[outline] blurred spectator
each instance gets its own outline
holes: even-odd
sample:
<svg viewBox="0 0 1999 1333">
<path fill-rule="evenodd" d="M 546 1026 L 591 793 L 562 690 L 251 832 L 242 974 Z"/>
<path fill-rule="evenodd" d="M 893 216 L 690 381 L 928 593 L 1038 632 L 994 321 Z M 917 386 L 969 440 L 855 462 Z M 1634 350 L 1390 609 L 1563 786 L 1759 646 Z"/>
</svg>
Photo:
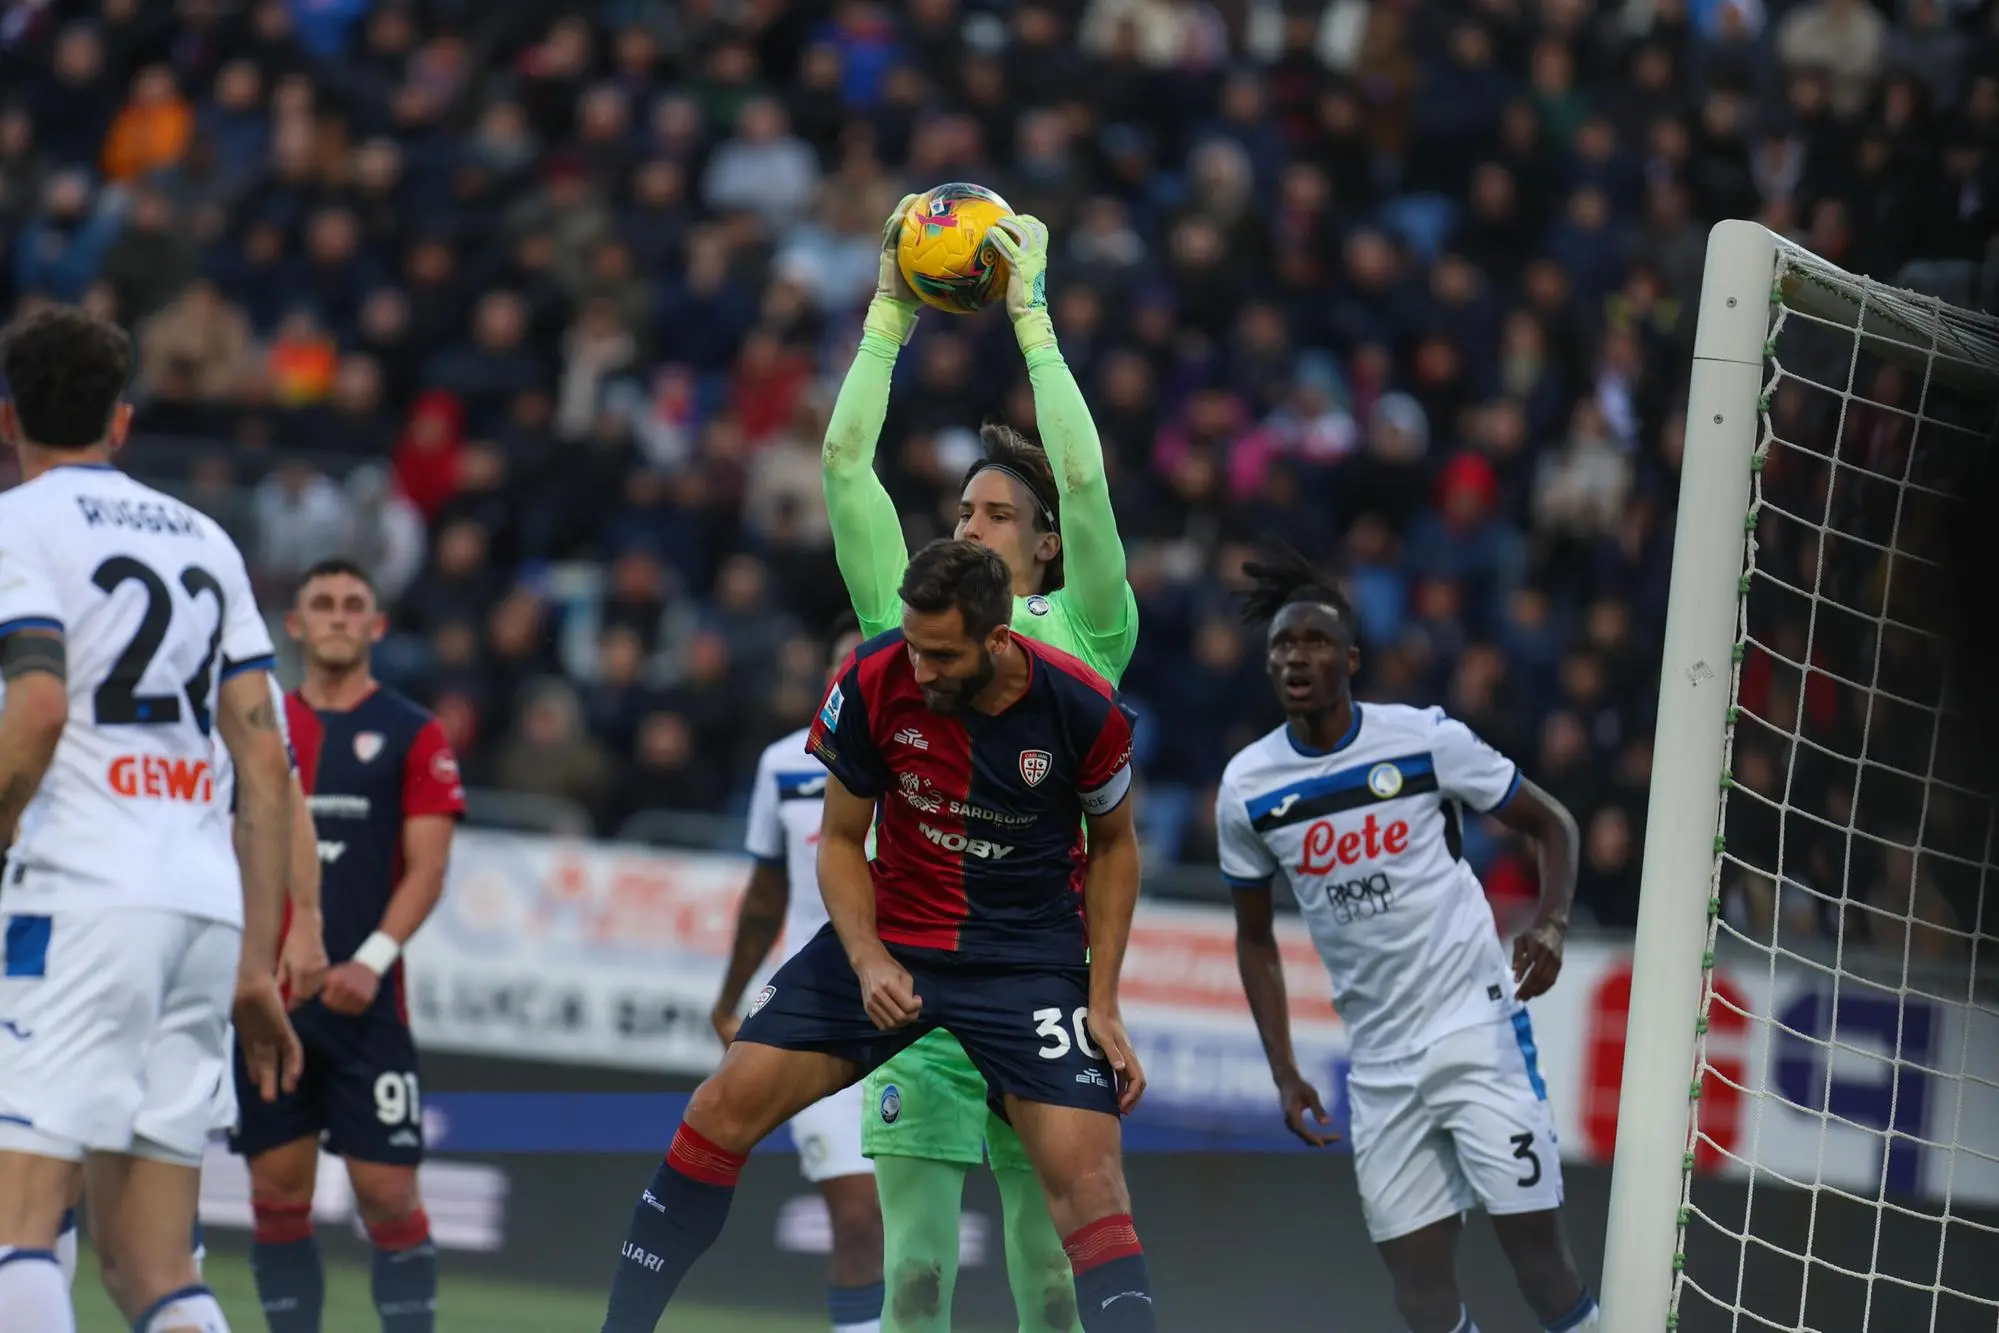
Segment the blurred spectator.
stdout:
<svg viewBox="0 0 1999 1333">
<path fill-rule="evenodd" d="M 518 729 L 498 750 L 494 777 L 509 790 L 558 798 L 586 809 L 594 809 L 611 788 L 613 772 L 609 756 L 583 728 L 581 710 L 574 688 L 561 680 L 540 680 L 529 685 L 524 693 Z"/>
<path fill-rule="evenodd" d="M 166 197 L 155 189 L 140 189 L 134 196 L 124 228 L 104 253 L 97 275 L 112 288 L 120 318 L 133 325 L 141 325 L 177 295 L 193 275 L 196 258 L 195 243 Z"/>
<path fill-rule="evenodd" d="M 301 307 L 285 315 L 270 343 L 266 369 L 273 396 L 282 405 L 295 408 L 315 406 L 330 396 L 338 370 L 338 346 L 310 309 Z"/>
<path fill-rule="evenodd" d="M 178 162 L 186 151 L 194 128 L 194 111 L 179 93 L 172 70 L 162 64 L 143 68 L 133 80 L 130 98 L 113 121 L 103 151 L 103 168 L 107 179 L 124 183 Z"/>
<path fill-rule="evenodd" d="M 257 538 L 252 548 L 256 570 L 285 597 L 305 569 L 321 559 L 345 553 L 353 536 L 353 512 L 347 497 L 336 483 L 300 460 L 280 466 L 255 489 L 254 514 Z"/>
<path fill-rule="evenodd" d="M 96 276 L 121 227 L 125 211 L 124 195 L 113 189 L 96 189 L 84 169 L 65 168 L 46 178 L 39 209 L 29 216 L 12 238 L 13 277 L 17 291 L 67 302 L 78 301 Z"/>
<path fill-rule="evenodd" d="M 1879 11 L 1864 0 L 1802 0 L 1787 13 L 1777 28 L 1776 50 L 1787 69 L 1819 69 L 1827 75 L 1832 106 L 1841 118 L 1853 119 L 1867 106 L 1887 56 L 1888 24 Z"/>
<path fill-rule="evenodd" d="M 41 197 L 41 186 L 46 167 L 36 137 L 35 123 L 26 111 L 17 105 L 0 109 L 0 225 L 10 232 L 35 209 Z"/>
<path fill-rule="evenodd" d="M 345 551 L 369 571 L 384 604 L 398 602 L 419 573 L 424 558 L 426 535 L 422 516 L 415 506 L 395 489 L 389 469 L 375 462 L 354 469 L 345 480 L 346 499 L 352 516 L 351 536 Z"/>
<path fill-rule="evenodd" d="M 157 391 L 173 367 L 184 367 L 191 379 L 192 392 L 203 400 L 217 401 L 237 391 L 250 369 L 254 345 L 251 329 L 241 310 L 229 303 L 210 280 L 196 278 L 142 326 L 139 342 L 139 379 L 142 389 Z"/>
<path fill-rule="evenodd" d="M 104 44 L 97 30 L 88 23 L 78 22 L 65 26 L 55 38 L 47 77 L 30 91 L 29 100 L 38 138 L 54 160 L 66 164 L 95 163 L 104 144 L 105 133 L 119 104 L 113 80 L 106 67 Z"/>
<path fill-rule="evenodd" d="M 734 136 L 721 142 L 711 157 L 703 181 L 703 199 L 712 209 L 749 211 L 762 221 L 771 236 L 780 235 L 805 212 L 818 179 L 818 167 L 810 146 L 790 132 L 783 106 L 773 99 L 758 98 L 742 105 Z"/>
<path fill-rule="evenodd" d="M 464 446 L 464 410 L 458 399 L 443 390 L 429 390 L 418 397 L 394 455 L 396 481 L 401 493 L 409 499 L 426 519 L 434 518 L 456 489 L 460 459 Z"/>
<path fill-rule="evenodd" d="M 719 794 L 710 770 L 698 759 L 695 729 L 686 716 L 678 712 L 656 712 L 645 716 L 638 726 L 634 763 L 619 778 L 616 793 L 608 808 L 605 827 L 614 832 L 635 815 L 650 811 L 705 811 L 717 808 Z"/>
</svg>

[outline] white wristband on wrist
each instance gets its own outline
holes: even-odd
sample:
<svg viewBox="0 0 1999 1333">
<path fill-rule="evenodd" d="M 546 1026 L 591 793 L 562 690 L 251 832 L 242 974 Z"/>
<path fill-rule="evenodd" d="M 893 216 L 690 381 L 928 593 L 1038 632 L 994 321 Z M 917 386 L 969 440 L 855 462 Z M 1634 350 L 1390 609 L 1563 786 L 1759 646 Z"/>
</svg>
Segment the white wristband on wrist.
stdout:
<svg viewBox="0 0 1999 1333">
<path fill-rule="evenodd" d="M 402 945 L 387 933 L 379 930 L 369 936 L 353 955 L 351 960 L 380 977 L 398 960 Z"/>
</svg>

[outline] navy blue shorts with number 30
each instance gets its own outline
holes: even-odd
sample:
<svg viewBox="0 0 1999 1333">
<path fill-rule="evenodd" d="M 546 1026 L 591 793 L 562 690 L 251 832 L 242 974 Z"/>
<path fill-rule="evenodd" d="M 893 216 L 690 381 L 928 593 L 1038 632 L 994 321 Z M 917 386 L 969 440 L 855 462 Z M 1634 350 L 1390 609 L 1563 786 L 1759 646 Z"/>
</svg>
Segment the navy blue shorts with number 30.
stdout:
<svg viewBox="0 0 1999 1333">
<path fill-rule="evenodd" d="M 739 1040 L 785 1049 L 818 1051 L 851 1060 L 870 1072 L 937 1027 L 952 1032 L 987 1081 L 989 1104 L 1004 1117 L 1004 1096 L 1010 1094 L 1024 1101 L 1119 1114 L 1113 1071 L 1094 1045 L 1087 1028 L 1088 967 L 1035 966 L 1012 963 L 971 963 L 938 951 L 887 946 L 891 955 L 909 972 L 923 1008 L 915 1022 L 890 1032 L 879 1031 L 864 1010 L 858 980 L 831 925 L 824 927 L 778 971 L 739 1030 Z"/>
</svg>

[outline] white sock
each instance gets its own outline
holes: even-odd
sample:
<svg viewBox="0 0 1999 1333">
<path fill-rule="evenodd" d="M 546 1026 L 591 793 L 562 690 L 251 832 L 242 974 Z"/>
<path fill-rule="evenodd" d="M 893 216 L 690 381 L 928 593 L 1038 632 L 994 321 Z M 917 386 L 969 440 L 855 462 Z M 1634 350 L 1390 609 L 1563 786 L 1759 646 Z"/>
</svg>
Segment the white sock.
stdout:
<svg viewBox="0 0 1999 1333">
<path fill-rule="evenodd" d="M 77 1269 L 79 1237 L 76 1224 L 72 1214 L 67 1220 L 67 1224 L 57 1239 L 54 1252 L 65 1279 L 66 1286 L 73 1289 Z"/>
<path fill-rule="evenodd" d="M 845 1323 L 836 1324 L 832 1326 L 832 1333 L 881 1333 L 882 1327 L 879 1318 L 865 1322 Z"/>
<path fill-rule="evenodd" d="M 53 1251 L 0 1246 L 0 1333 L 74 1333 L 76 1327 L 68 1287 Z"/>
<path fill-rule="evenodd" d="M 183 1289 L 162 1299 L 135 1325 L 135 1333 L 230 1333 L 229 1325 L 219 1304 L 210 1290 L 202 1285 Z"/>
</svg>

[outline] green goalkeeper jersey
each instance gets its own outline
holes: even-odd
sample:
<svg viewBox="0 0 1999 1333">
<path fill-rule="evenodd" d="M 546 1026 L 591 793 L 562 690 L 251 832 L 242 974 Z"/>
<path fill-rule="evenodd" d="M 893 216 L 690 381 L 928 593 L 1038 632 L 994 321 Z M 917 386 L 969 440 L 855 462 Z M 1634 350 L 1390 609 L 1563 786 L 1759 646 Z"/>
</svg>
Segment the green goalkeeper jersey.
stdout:
<svg viewBox="0 0 1999 1333">
<path fill-rule="evenodd" d="M 1026 354 L 1040 431 L 1059 489 L 1066 586 L 1047 594 L 1016 598 L 1012 629 L 1070 653 L 1117 683 L 1131 660 L 1139 621 L 1109 495 L 1100 441 L 1079 388 L 1057 348 L 1050 346 Z M 891 375 L 899 347 L 889 339 L 865 333 L 836 403 L 823 450 L 824 481 L 837 559 L 862 631 L 872 638 L 901 624 L 899 588 L 908 557 L 900 516 L 874 470 L 874 451 L 886 414 Z M 935 1030 L 869 1077 L 864 1086 L 863 1150 L 870 1158 L 886 1155 L 971 1166 L 987 1158 L 998 1172 L 1032 1172 L 1024 1151 L 1011 1127 L 987 1110 L 985 1081 L 950 1033 Z M 1014 1220 L 1052 1235 L 1052 1225 L 1042 1218 Z M 901 1206 L 885 1189 L 883 1209 Z"/>
<path fill-rule="evenodd" d="M 1060 492 L 1065 586 L 1048 594 L 1016 598 L 1012 629 L 1077 656 L 1116 684 L 1130 662 L 1137 636 L 1137 611 L 1108 489 L 1100 441 L 1078 385 L 1057 348 L 1048 346 L 1026 355 L 1040 431 Z M 908 558 L 901 519 L 874 469 L 874 453 L 886 414 L 892 372 L 899 348 L 889 339 L 865 333 L 835 405 L 823 451 L 824 485 L 838 564 L 863 633 L 871 638 L 901 624 L 899 587 Z"/>
</svg>

